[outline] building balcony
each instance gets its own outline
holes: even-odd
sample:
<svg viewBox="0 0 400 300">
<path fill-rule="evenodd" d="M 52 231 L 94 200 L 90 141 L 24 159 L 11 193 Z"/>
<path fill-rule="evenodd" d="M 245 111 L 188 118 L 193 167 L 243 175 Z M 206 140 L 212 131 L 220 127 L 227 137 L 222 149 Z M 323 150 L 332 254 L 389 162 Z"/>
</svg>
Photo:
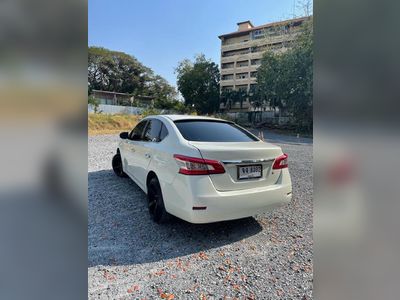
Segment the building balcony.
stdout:
<svg viewBox="0 0 400 300">
<path fill-rule="evenodd" d="M 250 83 L 250 78 L 248 77 L 249 78 L 237 79 L 235 80 L 235 84 L 236 86 L 241 85 L 246 85 Z"/>
<path fill-rule="evenodd" d="M 238 111 L 248 111 L 251 106 L 250 102 L 248 101 L 243 101 L 242 105 L 242 109 L 240 106 L 240 103 L 238 102 L 232 104 L 229 110 L 229 111 L 233 112 Z M 220 110 L 226 110 L 228 109 L 226 105 L 224 103 L 220 103 Z"/>
<path fill-rule="evenodd" d="M 256 84 L 257 82 L 257 78 L 255 77 L 249 77 L 247 78 L 241 79 L 237 79 L 221 80 L 220 82 L 220 86 L 223 87 L 230 86 L 234 86 L 236 87 L 241 85 Z"/>
<path fill-rule="evenodd" d="M 258 39 L 250 40 L 246 42 L 242 42 L 231 44 L 225 45 L 221 45 L 221 51 L 227 51 L 238 50 L 252 47 L 265 45 L 268 44 L 277 43 L 285 41 L 293 40 L 298 33 L 292 33 L 290 34 L 284 34 L 275 36 L 271 36 L 266 38 L 262 38 Z"/>
<path fill-rule="evenodd" d="M 242 67 L 231 68 L 221 69 L 220 71 L 221 75 L 227 75 L 237 73 L 248 73 L 252 72 L 257 71 L 257 70 L 260 65 L 248 65 L 250 66 Z"/>
<path fill-rule="evenodd" d="M 226 86 L 233 86 L 235 84 L 235 80 L 234 79 L 230 79 L 228 80 L 221 80 L 220 83 L 221 87 Z"/>
<path fill-rule="evenodd" d="M 220 71 L 221 75 L 225 75 L 234 74 L 236 69 L 237 68 L 232 67 L 234 68 L 229 68 L 221 69 Z"/>
<path fill-rule="evenodd" d="M 221 57 L 221 63 L 230 63 L 243 60 L 247 60 L 249 57 L 250 53 L 245 53 L 247 54 L 230 55 L 232 56 Z"/>
<path fill-rule="evenodd" d="M 230 63 L 243 60 L 256 59 L 261 59 L 265 51 L 262 51 L 258 52 L 248 53 L 246 54 L 234 55 L 226 57 L 221 57 L 221 63 Z"/>
</svg>

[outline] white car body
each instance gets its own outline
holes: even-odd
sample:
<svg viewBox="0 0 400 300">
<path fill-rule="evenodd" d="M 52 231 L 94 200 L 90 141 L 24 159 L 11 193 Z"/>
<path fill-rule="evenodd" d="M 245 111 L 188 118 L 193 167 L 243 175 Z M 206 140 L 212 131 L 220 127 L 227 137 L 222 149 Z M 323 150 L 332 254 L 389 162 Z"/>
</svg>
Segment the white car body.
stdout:
<svg viewBox="0 0 400 300">
<path fill-rule="evenodd" d="M 292 195 L 292 188 L 290 175 L 287 166 L 279 169 L 273 169 L 276 158 L 283 155 L 281 148 L 261 140 L 239 126 L 234 125 L 252 136 L 255 141 L 247 142 L 203 142 L 186 140 L 174 122 L 186 120 L 204 120 L 228 122 L 212 118 L 182 115 L 159 115 L 147 117 L 143 120 L 157 119 L 163 123 L 168 132 L 167 136 L 160 142 L 152 141 L 140 141 L 128 139 L 121 139 L 118 150 L 121 156 L 123 171 L 147 194 L 147 184 L 150 177 L 157 176 L 161 189 L 166 211 L 170 214 L 192 223 L 206 223 L 243 218 L 254 215 L 290 202 Z M 181 155 L 194 158 L 217 161 L 223 166 L 224 172 L 220 174 L 188 175 L 180 173 L 182 162 L 173 155 Z M 238 180 L 238 166 L 256 165 L 262 165 L 262 174 L 260 178 Z"/>
</svg>

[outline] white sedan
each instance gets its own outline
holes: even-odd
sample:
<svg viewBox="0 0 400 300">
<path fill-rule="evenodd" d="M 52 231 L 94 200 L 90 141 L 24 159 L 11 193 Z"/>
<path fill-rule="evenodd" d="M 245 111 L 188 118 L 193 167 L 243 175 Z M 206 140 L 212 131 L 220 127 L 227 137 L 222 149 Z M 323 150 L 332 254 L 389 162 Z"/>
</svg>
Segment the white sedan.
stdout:
<svg viewBox="0 0 400 300">
<path fill-rule="evenodd" d="M 205 223 L 236 219 L 252 216 L 256 214 L 290 202 L 292 195 L 292 189 L 287 160 L 288 156 L 282 152 L 280 147 L 264 142 L 243 128 L 231 122 L 213 118 L 182 115 L 160 115 L 145 117 L 130 133 L 124 132 L 120 134 L 121 141 L 112 162 L 113 169 L 118 176 L 128 176 L 147 194 L 149 211 L 153 220 L 158 223 L 165 222 L 170 214 L 192 223 Z"/>
</svg>

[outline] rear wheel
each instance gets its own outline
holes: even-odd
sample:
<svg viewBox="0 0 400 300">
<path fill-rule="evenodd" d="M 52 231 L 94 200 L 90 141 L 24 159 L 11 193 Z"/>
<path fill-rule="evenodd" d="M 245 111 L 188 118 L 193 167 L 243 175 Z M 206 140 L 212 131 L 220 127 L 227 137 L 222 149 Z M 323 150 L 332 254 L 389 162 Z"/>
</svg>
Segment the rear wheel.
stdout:
<svg viewBox="0 0 400 300">
<path fill-rule="evenodd" d="M 120 153 L 116 153 L 118 154 L 115 154 L 112 160 L 112 167 L 116 175 L 120 177 L 127 177 L 127 174 L 123 171 L 122 162 L 121 156 Z"/>
<path fill-rule="evenodd" d="M 160 185 L 158 180 L 157 178 L 153 178 L 149 181 L 147 194 L 148 200 L 148 207 L 150 215 L 153 221 L 157 223 L 162 223 L 166 222 L 169 218 L 169 214 L 168 213 L 165 209 L 163 198 Z"/>
</svg>

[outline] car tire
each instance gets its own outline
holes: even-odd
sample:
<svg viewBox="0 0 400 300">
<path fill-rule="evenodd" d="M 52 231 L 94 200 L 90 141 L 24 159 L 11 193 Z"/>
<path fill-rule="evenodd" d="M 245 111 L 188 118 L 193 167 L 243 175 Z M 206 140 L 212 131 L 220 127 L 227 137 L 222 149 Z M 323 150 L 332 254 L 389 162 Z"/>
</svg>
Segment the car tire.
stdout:
<svg viewBox="0 0 400 300">
<path fill-rule="evenodd" d="M 112 160 L 112 167 L 115 174 L 120 177 L 127 177 L 127 175 L 123 170 L 121 155 L 118 153 L 116 154 L 115 154 Z"/>
<path fill-rule="evenodd" d="M 169 213 L 165 209 L 161 188 L 158 179 L 154 177 L 149 181 L 147 189 L 148 207 L 150 215 L 153 221 L 159 224 L 164 223 L 169 220 Z"/>
</svg>

